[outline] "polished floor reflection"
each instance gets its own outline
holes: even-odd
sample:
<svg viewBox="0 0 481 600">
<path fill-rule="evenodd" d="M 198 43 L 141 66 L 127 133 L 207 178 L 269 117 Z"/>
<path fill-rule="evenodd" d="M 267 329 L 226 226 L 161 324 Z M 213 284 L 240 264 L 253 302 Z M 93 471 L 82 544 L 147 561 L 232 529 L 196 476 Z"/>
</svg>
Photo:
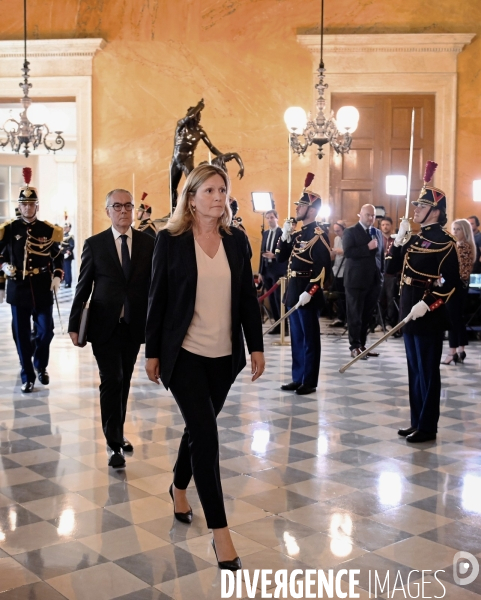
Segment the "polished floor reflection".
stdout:
<svg viewBox="0 0 481 600">
<path fill-rule="evenodd" d="M 443 387 L 441 427 L 437 442 L 411 446 L 395 434 L 397 428 L 408 424 L 406 363 L 401 339 L 382 345 L 380 358 L 361 363 L 339 376 L 338 367 L 350 359 L 345 338 L 323 335 L 321 382 L 315 395 L 300 397 L 279 390 L 280 383 L 290 380 L 290 348 L 267 345 L 268 372 L 257 384 L 250 384 L 247 369 L 233 387 L 219 419 L 223 484 L 229 524 L 245 569 L 361 569 L 357 591 L 361 598 L 369 598 L 369 571 L 406 577 L 416 569 L 410 581 L 420 581 L 422 569 L 431 584 L 425 597 L 441 596 L 443 589 L 432 575 L 436 569 L 446 591 L 444 597 L 459 600 L 481 598 L 481 576 L 465 587 L 454 584 L 452 559 L 457 551 L 469 552 L 481 561 L 481 344 L 470 344 L 465 365 L 442 367 Z M 75 350 L 57 325 L 50 366 L 51 384 L 46 388 L 37 383 L 34 394 L 21 395 L 18 360 L 10 333 L 9 306 L 0 305 L 0 600 L 172 600 L 216 599 L 221 597 L 221 579 L 195 488 L 188 490 L 195 517 L 191 526 L 174 521 L 168 489 L 183 421 L 170 394 L 147 381 L 140 359 L 134 376 L 126 433 L 136 448 L 124 471 L 109 470 L 99 418 L 97 369 L 90 348 Z M 69 294 L 64 292 L 63 321 L 67 322 Z M 402 590 L 389 597 L 383 592 L 378 597 L 404 598 Z"/>
</svg>

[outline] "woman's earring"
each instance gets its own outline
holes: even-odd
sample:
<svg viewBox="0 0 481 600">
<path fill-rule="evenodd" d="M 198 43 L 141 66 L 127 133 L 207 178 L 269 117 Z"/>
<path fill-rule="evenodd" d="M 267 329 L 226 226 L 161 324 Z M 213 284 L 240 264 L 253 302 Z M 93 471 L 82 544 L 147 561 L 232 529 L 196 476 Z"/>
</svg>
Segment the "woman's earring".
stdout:
<svg viewBox="0 0 481 600">
<path fill-rule="evenodd" d="M 192 212 L 195 212 L 196 209 L 195 205 L 191 205 L 191 208 Z"/>
</svg>

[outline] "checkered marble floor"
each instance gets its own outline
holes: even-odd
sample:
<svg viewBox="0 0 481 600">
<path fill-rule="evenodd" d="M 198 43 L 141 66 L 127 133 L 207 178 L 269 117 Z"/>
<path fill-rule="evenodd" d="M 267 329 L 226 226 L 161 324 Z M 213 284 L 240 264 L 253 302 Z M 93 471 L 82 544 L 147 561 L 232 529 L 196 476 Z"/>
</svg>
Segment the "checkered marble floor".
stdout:
<svg viewBox="0 0 481 600">
<path fill-rule="evenodd" d="M 452 563 L 456 551 L 467 551 L 481 559 L 481 346 L 472 342 L 464 365 L 442 367 L 443 385 L 441 426 L 437 442 L 411 446 L 396 434 L 397 427 L 409 425 L 406 366 L 402 340 L 391 340 L 380 347 L 381 357 L 359 363 L 341 376 L 337 369 L 349 359 L 346 337 L 323 335 L 321 375 L 317 394 L 301 397 L 280 391 L 279 385 L 290 380 L 290 348 L 271 346 L 274 336 L 267 336 L 267 372 L 256 384 L 251 384 L 247 369 L 236 381 L 219 418 L 222 477 L 229 524 L 244 569 L 360 569 L 359 597 L 368 598 L 368 572 L 376 569 L 380 576 L 402 572 L 405 581 L 410 570 L 431 570 L 429 596 L 441 596 L 442 588 L 432 576 L 435 569 L 446 590 L 444 597 L 459 600 L 481 598 L 481 576 L 465 587 L 454 584 Z M 98 405 L 98 374 L 90 347 L 76 350 L 57 325 L 51 351 L 50 386 L 36 385 L 34 394 L 21 395 L 18 360 L 10 333 L 10 308 L 4 304 L 0 310 L 0 600 L 115 600 L 220 599 L 221 579 L 195 488 L 187 490 L 195 519 L 190 527 L 174 520 L 168 489 L 183 423 L 171 394 L 147 381 L 140 358 L 133 379 L 126 433 L 136 448 L 124 471 L 108 469 Z M 66 326 L 71 290 L 62 290 L 60 307 Z M 420 581 L 421 572 L 412 574 L 411 581 Z M 402 591 L 392 597 L 404 598 Z"/>
</svg>

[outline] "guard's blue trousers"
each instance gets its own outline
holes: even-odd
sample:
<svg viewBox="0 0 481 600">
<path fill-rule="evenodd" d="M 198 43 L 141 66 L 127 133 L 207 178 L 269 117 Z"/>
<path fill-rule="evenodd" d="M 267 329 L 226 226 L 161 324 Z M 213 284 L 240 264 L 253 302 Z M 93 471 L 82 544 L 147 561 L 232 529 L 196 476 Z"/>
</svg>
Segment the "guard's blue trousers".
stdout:
<svg viewBox="0 0 481 600">
<path fill-rule="evenodd" d="M 405 345 L 408 368 L 410 409 L 411 409 L 411 426 L 422 432 L 431 433 L 437 433 L 437 426 L 440 414 L 441 379 L 440 372 L 440 364 L 442 355 L 443 337 L 443 332 L 435 332 L 425 336 L 404 333 L 403 337 Z"/>
<path fill-rule="evenodd" d="M 292 350 L 292 378 L 293 382 L 304 385 L 308 387 L 317 387 L 319 376 L 321 353 L 320 327 L 319 322 L 320 310 L 313 308 L 300 308 L 292 313 L 289 318 L 290 322 L 291 352 Z"/>
<path fill-rule="evenodd" d="M 36 309 L 25 307 L 11 305 L 12 323 L 18 353 L 21 365 L 21 375 L 22 383 L 30 382 L 34 383 L 36 378 L 34 369 L 41 372 L 47 368 L 49 359 L 49 347 L 54 335 L 53 312 L 53 306 L 49 306 L 41 309 Z M 33 318 L 36 334 L 33 343 L 31 337 L 31 318 Z"/>
</svg>

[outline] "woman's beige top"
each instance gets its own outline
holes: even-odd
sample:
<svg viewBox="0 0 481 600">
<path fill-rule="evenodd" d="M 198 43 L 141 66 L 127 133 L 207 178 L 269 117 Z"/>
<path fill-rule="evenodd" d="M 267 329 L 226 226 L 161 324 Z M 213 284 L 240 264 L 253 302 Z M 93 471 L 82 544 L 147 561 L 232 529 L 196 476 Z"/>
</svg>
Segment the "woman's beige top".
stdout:
<svg viewBox="0 0 481 600">
<path fill-rule="evenodd" d="M 215 256 L 211 258 L 204 252 L 199 244 L 195 240 L 195 249 L 198 274 L 194 315 L 182 345 L 185 350 L 201 356 L 213 358 L 232 355 L 231 293 L 231 272 L 222 240 Z"/>
</svg>

